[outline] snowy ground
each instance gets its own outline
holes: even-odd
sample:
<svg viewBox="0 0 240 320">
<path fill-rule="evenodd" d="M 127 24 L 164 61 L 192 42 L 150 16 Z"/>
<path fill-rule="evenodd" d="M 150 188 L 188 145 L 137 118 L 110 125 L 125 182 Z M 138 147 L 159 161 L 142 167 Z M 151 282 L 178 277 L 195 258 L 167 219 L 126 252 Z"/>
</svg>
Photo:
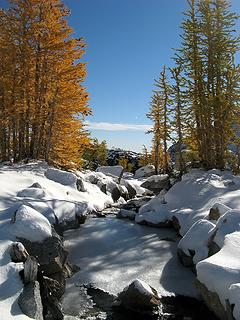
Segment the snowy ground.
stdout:
<svg viewBox="0 0 240 320">
<path fill-rule="evenodd" d="M 184 268 L 179 262 L 176 254 L 178 239 L 175 232 L 169 229 L 150 228 L 133 223 L 117 219 L 114 217 L 110 217 L 103 219 L 93 219 L 89 220 L 78 230 L 73 230 L 65 232 L 65 246 L 71 255 L 69 257 L 71 262 L 80 266 L 81 270 L 72 278 L 68 282 L 64 302 L 64 306 L 66 313 L 77 315 L 81 304 L 78 285 L 84 283 L 94 283 L 100 288 L 115 294 L 119 292 L 137 278 L 141 279 L 158 290 L 160 294 L 165 295 L 172 293 L 193 296 L 197 295 L 193 282 L 195 277 L 190 270 Z M 177 242 L 168 241 L 170 238 Z"/>
</svg>

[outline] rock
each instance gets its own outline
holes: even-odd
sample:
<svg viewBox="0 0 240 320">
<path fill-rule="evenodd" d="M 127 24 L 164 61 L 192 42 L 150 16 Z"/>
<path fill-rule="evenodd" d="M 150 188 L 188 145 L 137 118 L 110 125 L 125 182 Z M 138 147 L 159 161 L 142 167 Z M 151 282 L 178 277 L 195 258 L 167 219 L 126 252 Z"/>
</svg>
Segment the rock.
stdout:
<svg viewBox="0 0 240 320">
<path fill-rule="evenodd" d="M 108 185 L 104 184 L 100 187 L 100 189 L 103 193 L 107 194 L 107 186 Z"/>
<path fill-rule="evenodd" d="M 76 186 L 78 191 L 81 192 L 86 192 L 87 191 L 84 185 L 84 183 L 82 179 L 78 177 L 76 181 Z"/>
<path fill-rule="evenodd" d="M 127 218 L 131 220 L 135 220 L 136 212 L 128 210 L 122 209 L 117 213 L 116 217 L 119 219 L 123 218 Z"/>
<path fill-rule="evenodd" d="M 122 307 L 128 310 L 135 312 L 139 314 L 154 315 L 159 313 L 160 307 L 160 298 L 156 290 L 147 284 L 142 281 L 138 279 L 134 281 L 118 295 L 118 299 L 120 302 Z"/>
<path fill-rule="evenodd" d="M 148 221 L 144 219 L 140 220 L 138 219 L 136 222 L 141 225 L 146 225 L 151 227 L 162 228 L 171 228 L 172 226 L 172 221 L 170 220 L 166 220 L 162 222 L 154 222 Z"/>
<path fill-rule="evenodd" d="M 152 165 L 148 164 L 148 165 L 142 167 L 137 170 L 136 171 L 134 177 L 138 179 L 138 178 L 149 177 L 153 175 L 154 175 L 155 171 L 155 167 Z"/>
<path fill-rule="evenodd" d="M 24 282 L 25 284 L 29 283 L 34 282 L 37 280 L 38 270 L 38 262 L 36 258 L 31 256 L 28 256 L 24 264 Z"/>
<path fill-rule="evenodd" d="M 121 165 L 118 165 L 114 166 L 102 166 L 98 167 L 96 171 L 99 172 L 104 173 L 106 175 L 114 176 L 120 178 L 122 177 L 124 169 Z"/>
<path fill-rule="evenodd" d="M 62 240 L 58 234 L 53 230 L 53 236 L 48 238 L 41 243 L 35 242 L 31 242 L 25 239 L 20 239 L 30 255 L 38 258 L 38 261 L 40 265 L 40 271 L 44 272 L 44 275 L 48 276 L 58 272 L 61 272 L 66 262 L 67 258 L 67 253 L 64 248 Z"/>
<path fill-rule="evenodd" d="M 18 192 L 17 195 L 19 197 L 24 197 L 29 198 L 40 199 L 46 196 L 46 195 L 45 191 L 41 188 L 30 187 L 25 189 L 24 189 Z"/>
<path fill-rule="evenodd" d="M 224 320 L 231 319 L 232 315 L 231 314 L 227 314 L 227 312 L 221 302 L 219 297 L 217 293 L 209 291 L 205 285 L 201 283 L 197 278 L 195 281 L 195 284 L 205 302 L 209 308 L 211 310 L 219 317 L 217 318 Z"/>
<path fill-rule="evenodd" d="M 137 192 L 135 188 L 126 180 L 125 179 L 124 184 L 128 191 L 129 199 L 135 198 L 137 194 Z"/>
<path fill-rule="evenodd" d="M 29 188 L 36 188 L 43 189 L 41 185 L 37 182 L 33 183 Z"/>
<path fill-rule="evenodd" d="M 153 175 L 146 180 L 146 181 L 141 184 L 141 188 L 142 187 L 151 191 L 157 194 L 162 190 L 168 190 L 170 187 L 170 180 L 168 175 L 167 174 L 165 175 Z"/>
<path fill-rule="evenodd" d="M 223 215 L 228 211 L 231 210 L 230 208 L 225 205 L 221 203 L 215 203 L 211 209 L 210 210 L 208 218 L 209 220 L 213 220 L 216 221 Z"/>
<path fill-rule="evenodd" d="M 119 188 L 117 187 L 119 186 L 117 186 L 113 188 L 111 194 L 112 198 L 114 202 L 117 202 L 121 196 L 121 193 Z"/>
<path fill-rule="evenodd" d="M 41 297 L 40 292 L 40 288 L 39 284 L 36 280 L 35 282 L 27 283 L 29 284 L 25 285 L 23 290 L 19 297 L 18 302 L 19 306 L 23 313 L 32 318 L 36 320 L 43 320 L 43 309 Z"/>
<path fill-rule="evenodd" d="M 180 261 L 185 267 L 192 268 L 194 267 L 193 258 L 193 257 L 195 254 L 195 252 L 192 252 L 192 250 L 189 251 L 189 255 L 185 254 L 182 249 L 178 248 L 178 249 L 177 253 Z"/>
<path fill-rule="evenodd" d="M 16 263 L 21 262 L 25 262 L 29 254 L 28 253 L 25 248 L 21 242 L 14 242 L 11 247 L 10 252 L 11 260 Z"/>
<path fill-rule="evenodd" d="M 125 186 L 121 185 L 118 185 L 119 191 L 120 189 L 121 196 L 125 201 L 129 200 L 129 195 L 128 190 Z"/>
<path fill-rule="evenodd" d="M 173 227 L 176 231 L 179 235 L 181 233 L 179 232 L 181 228 L 180 224 L 176 216 L 172 216 L 172 223 Z"/>
<path fill-rule="evenodd" d="M 145 204 L 153 198 L 149 196 L 144 196 L 146 197 L 137 198 L 129 200 L 129 201 L 121 206 L 121 209 L 134 211 L 137 212 L 139 211 L 139 208 Z"/>
</svg>

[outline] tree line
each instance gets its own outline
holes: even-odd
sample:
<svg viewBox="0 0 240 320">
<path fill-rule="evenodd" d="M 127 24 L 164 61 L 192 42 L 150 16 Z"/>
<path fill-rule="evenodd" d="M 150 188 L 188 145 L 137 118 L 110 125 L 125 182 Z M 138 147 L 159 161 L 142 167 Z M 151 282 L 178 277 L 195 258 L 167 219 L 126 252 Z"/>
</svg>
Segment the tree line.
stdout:
<svg viewBox="0 0 240 320">
<path fill-rule="evenodd" d="M 0 9 L 0 141 L 0 161 L 10 160 L 18 161 L 28 158 L 41 159 L 64 166 L 79 165 L 84 147 L 89 142 L 89 138 L 83 127 L 83 118 L 92 112 L 88 106 L 88 95 L 83 85 L 86 74 L 85 64 L 81 60 L 85 50 L 85 44 L 83 39 L 75 39 L 72 35 L 72 31 L 67 22 L 69 11 L 60 0 L 10 0 L 8 9 Z"/>
<path fill-rule="evenodd" d="M 153 127 L 150 131 L 153 135 L 152 149 L 156 173 L 160 170 L 167 173 L 170 169 L 169 165 L 168 144 L 170 140 L 177 143 L 178 168 L 181 172 L 185 172 L 186 162 L 181 147 L 186 144 L 192 155 L 199 163 L 203 167 L 207 169 L 215 168 L 224 169 L 226 164 L 230 162 L 234 165 L 237 161 L 228 149 L 230 142 L 239 145 L 239 127 L 240 111 L 239 107 L 240 87 L 240 67 L 235 62 L 235 56 L 239 48 L 239 38 L 235 30 L 238 15 L 231 11 L 229 0 L 187 0 L 189 9 L 184 13 L 185 17 L 182 24 L 181 45 L 174 53 L 174 67 L 170 68 L 163 67 L 159 77 L 155 82 L 155 86 L 151 100 L 149 113 L 146 115 L 153 121 Z"/>
</svg>

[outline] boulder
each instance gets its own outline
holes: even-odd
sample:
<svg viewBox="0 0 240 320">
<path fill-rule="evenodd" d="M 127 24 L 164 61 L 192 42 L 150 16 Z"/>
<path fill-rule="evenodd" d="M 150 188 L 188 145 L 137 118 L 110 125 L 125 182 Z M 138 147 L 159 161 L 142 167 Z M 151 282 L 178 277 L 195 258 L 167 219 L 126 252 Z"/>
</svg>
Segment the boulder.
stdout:
<svg viewBox="0 0 240 320">
<path fill-rule="evenodd" d="M 142 206 L 151 200 L 153 198 L 150 196 L 144 196 L 146 197 L 137 198 L 129 200 L 129 201 L 121 206 L 121 209 L 134 211 L 137 212 L 138 212 L 141 206 Z"/>
<path fill-rule="evenodd" d="M 135 198 L 137 194 L 137 192 L 135 188 L 126 180 L 125 179 L 124 184 L 128 191 L 129 199 Z"/>
<path fill-rule="evenodd" d="M 43 187 L 39 184 L 41 183 L 36 182 L 32 184 L 29 188 L 36 188 L 43 189 Z"/>
<path fill-rule="evenodd" d="M 134 177 L 137 179 L 146 177 L 150 177 L 150 176 L 154 175 L 155 171 L 155 167 L 152 165 L 148 164 L 148 165 L 142 167 L 137 170 L 136 171 Z"/>
<path fill-rule="evenodd" d="M 116 217 L 119 219 L 123 218 L 127 218 L 131 220 L 135 220 L 136 212 L 128 210 L 122 209 L 117 213 Z"/>
<path fill-rule="evenodd" d="M 58 272 L 61 272 L 66 262 L 68 253 L 65 251 L 61 237 L 53 230 L 53 236 L 48 238 L 41 243 L 35 242 L 31 242 L 25 239 L 19 239 L 26 249 L 30 255 L 38 258 L 38 262 L 40 265 L 39 269 L 47 276 L 51 275 Z"/>
<path fill-rule="evenodd" d="M 76 181 L 76 186 L 78 191 L 82 192 L 86 192 L 87 191 L 84 185 L 84 183 L 82 179 L 78 177 Z"/>
<path fill-rule="evenodd" d="M 23 290 L 19 297 L 18 302 L 19 306 L 23 313 L 27 315 L 27 316 L 36 320 L 43 320 L 43 309 L 41 297 L 40 292 L 40 287 L 39 283 L 37 281 L 29 283 L 28 284 L 24 286 Z"/>
<path fill-rule="evenodd" d="M 159 314 L 160 308 L 160 298 L 156 290 L 147 284 L 142 281 L 138 279 L 134 281 L 127 287 L 118 295 L 118 300 L 120 301 L 120 305 L 124 308 L 133 312 L 140 314 L 152 315 Z"/>
<path fill-rule="evenodd" d="M 203 298 L 205 302 L 209 308 L 211 310 L 216 314 L 219 319 L 224 320 L 228 320 L 232 319 L 232 317 L 231 312 L 229 315 L 222 304 L 220 299 L 217 293 L 209 291 L 208 288 L 197 279 L 196 278 L 195 283 L 196 287 L 200 293 Z"/>
<path fill-rule="evenodd" d="M 229 207 L 221 203 L 215 203 L 211 209 L 210 210 L 208 218 L 210 220 L 216 221 L 223 215 L 228 211 L 231 210 Z"/>
<path fill-rule="evenodd" d="M 96 171 L 99 172 L 104 173 L 106 175 L 114 176 L 120 178 L 120 180 L 123 174 L 124 169 L 121 165 L 117 165 L 115 166 L 102 166 L 98 167 Z"/>
<path fill-rule="evenodd" d="M 121 192 L 118 186 L 116 186 L 112 189 L 111 194 L 112 198 L 114 202 L 117 202 L 121 196 Z"/>
<path fill-rule="evenodd" d="M 141 188 L 142 187 L 151 191 L 157 194 L 162 190 L 168 190 L 170 187 L 170 180 L 168 175 L 166 174 L 164 175 L 153 175 L 141 184 Z"/>
<path fill-rule="evenodd" d="M 178 257 L 180 261 L 183 265 L 184 266 L 188 268 L 192 268 L 194 267 L 193 258 L 194 254 L 195 256 L 195 252 L 193 250 L 189 250 L 189 255 L 188 255 L 180 248 L 178 248 L 177 255 L 178 253 Z"/>
<path fill-rule="evenodd" d="M 25 262 L 29 254 L 28 253 L 25 248 L 21 242 L 14 242 L 11 247 L 10 250 L 10 252 L 11 260 L 16 263 L 21 262 Z"/>
</svg>

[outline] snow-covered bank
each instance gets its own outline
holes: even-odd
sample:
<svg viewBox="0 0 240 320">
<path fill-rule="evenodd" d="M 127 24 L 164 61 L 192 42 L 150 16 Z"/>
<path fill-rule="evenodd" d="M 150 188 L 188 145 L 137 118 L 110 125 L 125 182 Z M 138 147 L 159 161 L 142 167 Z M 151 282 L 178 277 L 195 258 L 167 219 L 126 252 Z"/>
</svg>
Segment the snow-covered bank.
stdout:
<svg viewBox="0 0 240 320">
<path fill-rule="evenodd" d="M 11 246 L 17 237 L 40 242 L 46 238 L 51 236 L 51 224 L 74 220 L 78 216 L 85 215 L 90 212 L 95 211 L 100 211 L 107 207 L 113 203 L 112 197 L 102 192 L 98 186 L 92 184 L 86 180 L 84 175 L 77 175 L 49 167 L 46 163 L 40 162 L 14 165 L 12 166 L 0 166 L 0 306 L 1 314 L 0 318 L 6 320 L 15 319 L 24 320 L 29 318 L 23 314 L 18 305 L 18 298 L 23 288 L 23 284 L 19 276 L 18 272 L 23 269 L 23 263 L 16 263 L 12 262 L 9 254 Z M 84 188 L 84 192 L 79 191 L 76 183 L 79 177 L 83 180 Z"/>
</svg>

